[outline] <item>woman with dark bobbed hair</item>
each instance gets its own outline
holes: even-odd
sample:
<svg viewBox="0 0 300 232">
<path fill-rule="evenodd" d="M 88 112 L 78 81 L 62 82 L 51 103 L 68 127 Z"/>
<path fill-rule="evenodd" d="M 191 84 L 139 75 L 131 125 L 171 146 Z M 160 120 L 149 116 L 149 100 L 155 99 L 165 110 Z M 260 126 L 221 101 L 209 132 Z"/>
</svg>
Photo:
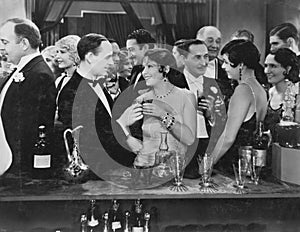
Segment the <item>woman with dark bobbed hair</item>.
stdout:
<svg viewBox="0 0 300 232">
<path fill-rule="evenodd" d="M 223 67 L 227 73 L 229 78 L 233 79 L 238 81 L 238 85 L 235 89 L 234 93 L 231 98 L 229 104 L 227 121 L 224 130 L 219 138 L 217 143 L 212 153 L 214 163 L 217 163 L 222 156 L 227 152 L 226 156 L 220 162 L 220 166 L 227 165 L 223 168 L 231 169 L 231 164 L 238 154 L 238 148 L 241 146 L 248 145 L 248 142 L 252 140 L 253 133 L 256 129 L 257 122 L 264 120 L 267 110 L 267 94 L 256 78 L 254 72 L 259 63 L 260 55 L 258 50 L 252 42 L 243 40 L 233 40 L 226 44 L 220 53 L 222 54 L 224 59 Z"/>
<path fill-rule="evenodd" d="M 268 79 L 268 81 L 272 86 L 269 91 L 269 97 L 268 112 L 265 121 L 266 128 L 271 130 L 273 137 L 276 138 L 274 129 L 276 124 L 279 123 L 282 117 L 284 97 L 286 91 L 288 86 L 300 81 L 299 74 L 299 62 L 297 57 L 294 52 L 287 48 L 280 48 L 273 53 L 268 54 L 265 60 L 265 69 L 264 69 Z"/>
<path fill-rule="evenodd" d="M 195 139 L 196 119 L 196 100 L 194 95 L 188 90 L 178 88 L 169 82 L 168 78 L 171 68 L 176 66 L 176 61 L 171 52 L 166 49 L 149 49 L 145 54 L 143 61 L 144 70 L 143 74 L 147 86 L 150 87 L 148 91 L 137 98 L 137 101 L 146 103 L 142 103 L 144 119 L 142 128 L 143 132 L 143 141 L 131 137 L 127 141 L 133 152 L 138 153 L 134 162 L 134 166 L 139 167 L 149 167 L 154 165 L 155 159 L 155 154 L 159 149 L 161 137 L 160 132 L 168 132 L 168 142 L 169 150 L 175 150 L 184 155 L 189 145 L 193 144 Z"/>
</svg>

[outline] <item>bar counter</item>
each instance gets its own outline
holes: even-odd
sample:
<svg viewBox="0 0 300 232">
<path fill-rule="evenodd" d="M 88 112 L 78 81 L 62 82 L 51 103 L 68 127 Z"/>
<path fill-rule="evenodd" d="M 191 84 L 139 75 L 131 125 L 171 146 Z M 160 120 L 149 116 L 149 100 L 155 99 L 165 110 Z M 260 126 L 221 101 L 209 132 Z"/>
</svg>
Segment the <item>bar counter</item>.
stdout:
<svg viewBox="0 0 300 232">
<path fill-rule="evenodd" d="M 166 183 L 156 187 L 144 187 L 135 185 L 132 189 L 128 186 L 121 186 L 120 182 L 117 184 L 106 181 L 98 180 L 91 180 L 84 183 L 69 183 L 65 181 L 49 180 L 42 180 L 35 182 L 21 180 L 11 179 L 2 180 L 0 188 L 0 201 L 41 201 L 74 200 L 83 200 L 96 199 L 100 200 L 117 199 L 175 199 L 216 198 L 220 199 L 227 198 L 296 198 L 300 197 L 300 186 L 298 185 L 283 182 L 271 176 L 266 180 L 261 180 L 259 184 L 255 185 L 249 181 L 246 181 L 245 194 L 238 194 L 234 186 L 235 184 L 233 177 L 219 173 L 213 175 L 214 182 L 218 185 L 216 193 L 206 192 L 200 191 L 199 180 L 184 179 L 184 183 L 188 190 L 186 191 L 173 191 L 169 189 L 172 184 L 172 180 Z"/>
<path fill-rule="evenodd" d="M 28 181 L 15 180 L 11 179 L 1 180 L 0 191 L 0 229 L 6 231 L 44 231 L 79 231 L 80 225 L 79 221 L 80 215 L 86 211 L 89 205 L 89 200 L 96 199 L 101 213 L 110 209 L 112 199 L 118 199 L 123 212 L 132 208 L 135 199 L 141 199 L 144 209 L 149 210 L 152 216 L 150 223 L 152 232 L 177 231 L 189 231 L 193 232 L 202 231 L 270 231 L 274 232 L 285 231 L 300 231 L 300 186 L 279 181 L 271 176 L 263 179 L 259 185 L 247 183 L 246 194 L 238 194 L 234 186 L 235 182 L 233 176 L 216 173 L 213 177 L 214 181 L 218 186 L 218 191 L 214 193 L 201 192 L 199 188 L 199 179 L 194 180 L 184 179 L 184 183 L 189 189 L 185 192 L 170 191 L 171 181 L 154 188 L 142 189 L 133 189 L 98 180 L 91 180 L 84 183 L 72 184 L 65 182 L 52 180 L 35 183 Z"/>
</svg>

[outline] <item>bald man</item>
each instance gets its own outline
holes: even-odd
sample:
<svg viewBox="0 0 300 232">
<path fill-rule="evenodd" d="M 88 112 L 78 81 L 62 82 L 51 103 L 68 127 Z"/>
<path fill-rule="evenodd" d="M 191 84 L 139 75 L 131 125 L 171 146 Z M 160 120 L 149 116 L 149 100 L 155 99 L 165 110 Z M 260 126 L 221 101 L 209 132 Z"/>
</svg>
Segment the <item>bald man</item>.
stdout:
<svg viewBox="0 0 300 232">
<path fill-rule="evenodd" d="M 221 32 L 216 27 L 212 26 L 204 26 L 198 30 L 197 35 L 196 33 L 196 38 L 205 42 L 207 46 L 208 50 L 209 62 L 206 73 L 205 72 L 204 76 L 215 79 L 217 82 L 219 86 L 224 97 L 224 100 L 227 107 L 230 98 L 233 93 L 233 89 L 231 85 L 231 81 L 229 80 L 225 70 L 222 69 L 222 62 L 218 57 L 219 51 L 221 47 Z"/>
</svg>

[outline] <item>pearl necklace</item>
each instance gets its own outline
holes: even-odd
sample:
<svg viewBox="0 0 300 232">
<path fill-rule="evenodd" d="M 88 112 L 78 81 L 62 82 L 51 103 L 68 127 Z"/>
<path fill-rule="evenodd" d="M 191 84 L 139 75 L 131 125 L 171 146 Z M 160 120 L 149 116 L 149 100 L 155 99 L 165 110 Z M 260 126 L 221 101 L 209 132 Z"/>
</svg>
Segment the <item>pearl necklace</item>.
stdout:
<svg viewBox="0 0 300 232">
<path fill-rule="evenodd" d="M 162 95 L 158 95 L 153 91 L 154 94 L 156 98 L 162 99 L 166 97 L 171 94 L 171 93 L 173 90 L 175 86 L 173 86 L 166 94 Z"/>
</svg>

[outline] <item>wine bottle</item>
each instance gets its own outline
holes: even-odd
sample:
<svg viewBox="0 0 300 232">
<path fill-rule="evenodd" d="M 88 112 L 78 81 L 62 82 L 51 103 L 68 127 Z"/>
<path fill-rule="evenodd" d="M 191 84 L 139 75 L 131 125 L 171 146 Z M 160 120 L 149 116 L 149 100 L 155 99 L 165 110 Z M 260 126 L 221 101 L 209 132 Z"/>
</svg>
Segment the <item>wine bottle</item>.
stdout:
<svg viewBox="0 0 300 232">
<path fill-rule="evenodd" d="M 88 220 L 87 222 L 87 216 L 86 214 L 82 214 L 80 220 L 80 232 L 88 232 L 88 228 L 87 224 Z"/>
<path fill-rule="evenodd" d="M 122 215 L 119 209 L 119 202 L 118 204 L 117 200 L 113 200 L 112 203 L 111 209 L 109 211 L 109 223 L 112 231 L 115 232 L 121 232 L 122 227 L 121 223 Z"/>
<path fill-rule="evenodd" d="M 38 138 L 34 146 L 33 153 L 33 161 L 32 178 L 35 179 L 47 179 L 51 178 L 51 171 L 52 173 L 51 166 L 51 156 L 48 139 L 46 133 L 46 128 L 43 124 L 38 127 Z"/>
<path fill-rule="evenodd" d="M 104 223 L 102 232 L 109 232 L 109 228 L 108 224 L 109 214 L 108 212 L 104 212 L 103 217 L 102 216 Z"/>
<path fill-rule="evenodd" d="M 253 158 L 255 158 L 253 165 L 258 166 L 262 167 L 266 165 L 266 159 L 268 146 L 269 142 L 269 138 L 267 134 L 264 133 L 264 127 L 263 122 L 259 122 L 258 125 L 258 126 L 255 136 L 254 134 L 253 151 Z"/>
<path fill-rule="evenodd" d="M 129 225 L 130 212 L 129 211 L 125 211 L 125 219 L 124 228 L 124 232 L 130 232 L 131 231 Z"/>
<path fill-rule="evenodd" d="M 150 231 L 150 227 L 149 223 L 150 219 L 151 216 L 149 212 L 145 212 L 144 216 L 145 224 L 144 228 L 144 232 L 149 232 Z"/>
<path fill-rule="evenodd" d="M 91 200 L 90 202 L 90 206 L 87 215 L 88 221 L 87 223 L 88 227 L 88 231 L 91 232 L 99 232 L 100 230 L 100 223 L 98 217 L 98 212 L 99 214 L 96 204 L 96 200 Z"/>
<path fill-rule="evenodd" d="M 134 208 L 134 212 L 132 214 L 132 232 L 142 232 L 144 231 L 143 224 L 143 219 L 142 204 L 140 203 L 140 199 L 138 199 L 135 201 Z"/>
</svg>

